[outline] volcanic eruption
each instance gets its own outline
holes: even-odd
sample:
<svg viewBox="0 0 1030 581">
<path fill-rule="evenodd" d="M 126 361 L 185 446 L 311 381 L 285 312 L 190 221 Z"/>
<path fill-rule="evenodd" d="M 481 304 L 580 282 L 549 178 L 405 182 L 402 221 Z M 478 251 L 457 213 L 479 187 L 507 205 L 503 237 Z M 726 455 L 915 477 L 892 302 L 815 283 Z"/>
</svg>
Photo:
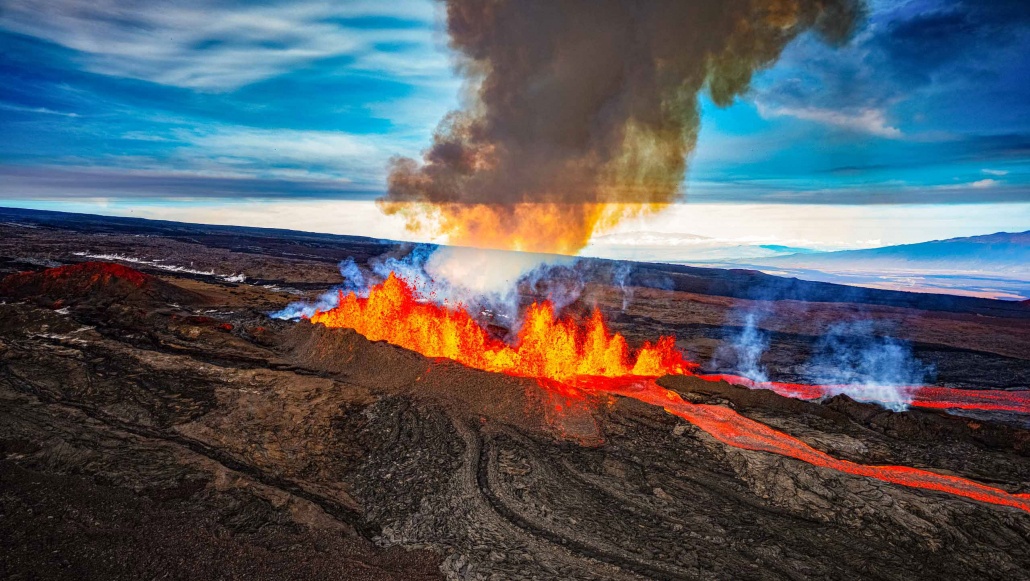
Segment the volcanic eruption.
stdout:
<svg viewBox="0 0 1030 581">
<path fill-rule="evenodd" d="M 421 353 L 426 356 L 447 358 L 478 369 L 557 381 L 563 381 L 580 376 L 616 377 L 633 376 L 655 377 L 672 373 L 683 373 L 696 366 L 685 361 L 675 347 L 673 337 L 662 337 L 654 345 L 646 344 L 631 356 L 625 338 L 609 332 L 600 312 L 596 308 L 584 329 L 569 319 L 557 320 L 551 303 L 532 304 L 527 311 L 516 344 L 512 346 L 492 337 L 463 310 L 454 310 L 421 301 L 409 285 L 392 273 L 385 282 L 372 288 L 368 298 L 359 298 L 352 292 L 344 296 L 341 290 L 338 306 L 326 312 L 315 312 L 310 321 L 332 327 L 349 327 L 372 340 L 383 340 Z"/>
<path fill-rule="evenodd" d="M 3 558 L 15 572 L 67 570 L 61 559 L 92 573 L 131 568 L 147 578 L 191 564 L 197 571 L 265 573 L 257 578 L 308 576 L 402 579 L 485 576 L 577 579 L 696 578 L 698 571 L 716 579 L 853 578 L 855 570 L 883 579 L 957 576 L 1016 578 L 1026 569 L 1030 502 L 1025 485 L 1030 470 L 1026 391 L 994 389 L 1024 386 L 1030 365 L 983 350 L 1010 336 L 1013 354 L 1030 340 L 1019 306 L 1001 316 L 935 309 L 935 297 L 913 296 L 923 306 L 876 313 L 932 333 L 947 356 L 965 361 L 940 371 L 942 385 L 962 384 L 968 370 L 978 370 L 969 389 L 912 386 L 909 410 L 901 414 L 837 394 L 836 387 L 710 377 L 689 359 L 705 360 L 703 327 L 748 303 L 722 294 L 696 294 L 635 278 L 636 291 L 627 311 L 606 262 L 584 258 L 562 274 L 589 277 L 577 299 L 563 308 L 548 303 L 543 287 L 522 284 L 517 318 L 494 317 L 474 303 L 454 302 L 400 275 L 409 246 L 355 239 L 331 246 L 302 237 L 286 256 L 278 234 L 247 232 L 248 251 L 232 255 L 249 270 L 307 276 L 314 264 L 291 253 L 332 250 L 345 261 L 347 282 L 334 307 L 305 311 L 315 323 L 271 320 L 264 313 L 287 304 L 295 296 L 267 285 L 104 263 L 71 264 L 45 270 L 30 261 L 0 281 L 0 456 L 5 534 L 29 541 Z M 172 237 L 139 237 L 139 224 L 129 223 L 124 234 L 107 225 L 96 235 L 66 228 L 58 238 L 66 258 L 85 247 L 134 244 L 154 252 L 174 244 L 206 267 L 240 244 L 238 229 L 185 226 Z M 772 350 L 812 336 L 790 301 L 774 301 Z M 27 261 L 55 256 L 53 229 L 8 229 Z M 894 295 L 863 290 L 866 302 L 809 303 L 810 312 L 841 317 Z M 323 290 L 334 265 L 325 260 L 321 280 L 284 278 L 282 283 Z M 635 266 L 697 277 L 706 271 L 663 265 Z M 747 285 L 753 279 L 738 270 L 716 280 Z M 972 308 L 1005 307 L 996 301 L 970 299 Z M 783 379 L 777 359 L 771 361 L 770 377 Z"/>
<path fill-rule="evenodd" d="M 351 328 L 372 340 L 383 340 L 430 357 L 450 359 L 477 369 L 534 378 L 546 389 L 557 389 L 565 395 L 609 394 L 632 398 L 662 408 L 692 423 L 730 446 L 769 452 L 794 458 L 822 467 L 911 487 L 923 488 L 1030 511 L 1030 494 L 1011 494 L 1003 490 L 966 479 L 903 466 L 868 466 L 834 458 L 787 434 L 747 418 L 726 407 L 690 404 L 674 391 L 663 388 L 653 380 L 664 375 L 686 375 L 698 366 L 686 361 L 676 349 L 673 337 L 661 337 L 654 345 L 646 343 L 632 355 L 623 336 L 610 333 L 597 309 L 582 327 L 570 319 L 556 319 L 552 305 L 534 303 L 528 309 L 514 346 L 493 339 L 459 306 L 454 310 L 423 302 L 406 282 L 391 273 L 387 280 L 371 288 L 367 298 L 360 298 L 353 292 L 339 297 L 339 305 L 327 312 L 315 312 L 310 321 L 328 326 Z M 998 392 L 962 397 L 931 388 L 926 397 L 932 406 L 1030 412 L 1027 400 L 1019 395 Z M 757 387 L 817 396 L 832 390 L 832 386 L 809 386 L 768 383 Z M 945 396 L 935 403 L 934 395 Z"/>
<path fill-rule="evenodd" d="M 846 39 L 861 11 L 859 3 L 847 0 L 763 0 L 720 2 L 537 2 L 449 0 L 445 3 L 451 45 L 460 55 L 459 69 L 468 77 L 467 107 L 444 118 L 421 165 L 407 157 L 393 160 L 387 195 L 378 201 L 384 212 L 404 215 L 409 228 L 445 237 L 453 244 L 522 251 L 576 254 L 596 232 L 628 216 L 651 213 L 675 201 L 681 194 L 687 160 L 698 136 L 698 94 L 706 89 L 715 103 L 725 105 L 748 88 L 753 72 L 774 62 L 786 44 L 803 31 L 816 30 L 831 43 Z M 660 377 L 694 375 L 699 367 L 685 358 L 669 336 L 632 348 L 621 334 L 611 332 L 598 309 L 583 321 L 558 316 L 551 301 L 535 302 L 522 312 L 508 343 L 492 334 L 471 315 L 466 304 L 418 294 L 412 283 L 393 271 L 358 293 L 343 290 L 310 316 L 311 323 L 350 328 L 372 340 L 382 340 L 433 358 L 449 359 L 482 370 L 535 379 L 544 388 L 574 396 L 617 395 L 659 406 L 697 426 L 730 446 L 776 453 L 827 468 L 912 487 L 925 488 L 1030 511 L 1030 498 L 965 479 L 902 466 L 869 466 L 835 458 L 792 437 L 723 407 L 692 404 L 654 381 Z M 997 391 L 969 394 L 914 387 L 916 406 L 1029 412 L 1025 398 Z M 712 381 L 726 380 L 803 399 L 819 399 L 835 393 L 840 387 L 760 382 L 722 375 L 704 377 Z"/>
<path fill-rule="evenodd" d="M 833 98 L 856 80 L 907 75 L 916 67 L 881 68 L 890 49 L 924 50 L 927 36 L 975 24 L 973 4 L 879 3 L 851 48 L 839 51 L 865 17 L 863 0 L 428 0 L 440 9 L 465 90 L 419 159 L 393 158 L 377 209 L 397 219 L 367 225 L 377 238 L 317 232 L 324 194 L 365 187 L 357 161 L 336 165 L 321 154 L 375 155 L 378 125 L 356 126 L 352 112 L 422 98 L 378 74 L 434 32 L 409 3 L 185 3 L 134 21 L 123 3 L 57 3 L 38 18 L 0 16 L 13 45 L 11 77 L 43 82 L 79 64 L 69 87 L 80 97 L 0 106 L 26 132 L 37 115 L 80 144 L 116 139 L 141 143 L 92 149 L 138 153 L 109 171 L 52 157 L 54 139 L 30 139 L 32 168 L 10 170 L 8 180 L 61 170 L 47 185 L 70 190 L 152 185 L 160 193 L 191 183 L 222 192 L 315 193 L 321 197 L 282 213 L 254 212 L 293 231 L 0 208 L 0 541 L 0 577 L 109 579 L 546 579 L 579 580 L 1023 579 L 1030 570 L 1030 316 L 1027 304 L 825 283 L 755 270 L 581 257 L 608 233 L 684 200 L 703 110 L 730 105 L 803 34 L 770 81 L 770 135 L 840 135 L 839 150 L 815 140 L 785 142 L 749 161 L 755 182 L 805 171 L 805 196 L 844 192 L 840 158 L 875 170 L 865 139 L 899 138 L 934 90 L 900 108 L 862 109 L 858 121 L 897 122 L 890 135 L 859 135 L 850 113 L 881 102 L 859 94 L 848 107 L 807 93 L 810 79 Z M 136 103 L 141 82 L 180 123 L 140 115 L 146 126 L 100 133 L 93 112 Z M 962 165 L 997 197 L 1017 194 L 1016 161 L 997 153 L 992 163 Z M 252 78 L 232 66 L 260 62 L 266 77 L 224 90 L 192 83 L 214 62 L 220 83 Z M 346 116 L 315 132 L 315 120 L 340 113 L 340 102 L 321 110 L 311 92 L 346 86 Z M 679 240 L 740 235 L 688 217 Z M 147 50 L 98 52 L 97 30 L 124 48 L 138 35 Z M 383 240 L 399 222 L 432 243 Z M 837 237 L 846 230 L 815 212 L 799 217 Z M 819 54 L 875 66 L 843 72 Z M 1001 152 L 1005 135 L 985 132 L 977 145 Z M 196 117 L 216 124 L 180 135 L 182 124 Z M 47 21 L 84 28 L 41 36 Z M 965 50 L 943 50 L 982 77 Z M 953 68 L 940 66 L 916 76 L 952 79 Z M 194 201 L 191 210 L 222 216 L 215 203 Z M 919 139 L 896 139 L 885 156 L 905 150 Z M 741 234 L 756 240 L 767 225 L 750 222 Z M 772 176 L 769 165 L 797 159 L 801 164 Z M 933 26 L 901 28 L 916 13 Z M 966 195 L 964 189 L 945 184 L 939 195 Z M 778 80 L 803 78 L 789 94 Z M 250 99 L 289 95 L 280 105 Z M 113 22 L 134 33 L 109 35 Z M 636 257 L 659 260 L 650 246 Z"/>
</svg>

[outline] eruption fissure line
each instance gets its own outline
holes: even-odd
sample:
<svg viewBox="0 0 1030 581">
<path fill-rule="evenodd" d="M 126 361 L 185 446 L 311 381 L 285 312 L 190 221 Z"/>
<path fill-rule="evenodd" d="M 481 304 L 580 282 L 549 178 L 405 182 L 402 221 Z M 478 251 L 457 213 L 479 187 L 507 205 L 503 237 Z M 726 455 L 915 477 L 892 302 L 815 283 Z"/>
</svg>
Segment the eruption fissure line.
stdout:
<svg viewBox="0 0 1030 581">
<path fill-rule="evenodd" d="M 632 354 L 624 337 L 609 332 L 599 311 L 595 311 L 583 330 L 574 321 L 557 319 L 550 303 L 534 304 L 527 310 L 515 347 L 491 336 L 463 308 L 451 309 L 420 301 L 413 289 L 392 272 L 384 282 L 372 287 L 366 299 L 341 292 L 337 307 L 327 311 L 316 311 L 310 321 L 332 327 L 349 327 L 372 340 L 383 340 L 430 357 L 443 357 L 482 370 L 562 381 L 578 376 L 620 377 L 629 376 L 653 377 L 670 374 L 683 374 L 698 367 L 682 358 L 672 337 L 663 337 L 653 344 L 648 343 Z"/>
<path fill-rule="evenodd" d="M 515 345 L 509 345 L 489 335 L 463 308 L 452 309 L 421 301 L 412 288 L 392 273 L 383 283 L 373 286 L 365 299 L 341 292 L 338 306 L 328 311 L 316 311 L 310 321 L 330 327 L 348 327 L 374 341 L 383 340 L 430 357 L 446 358 L 483 370 L 535 378 L 544 386 L 557 386 L 567 395 L 592 393 L 618 395 L 654 405 L 695 425 L 727 445 L 791 457 L 813 465 L 910 487 L 938 491 L 1030 512 L 1030 494 L 1014 494 L 967 479 L 903 466 L 871 466 L 834 458 L 785 433 L 745 417 L 728 408 L 714 405 L 692 404 L 654 382 L 660 375 L 691 375 L 698 366 L 685 360 L 676 348 L 673 337 L 664 337 L 632 353 L 622 335 L 610 332 L 597 309 L 582 328 L 570 319 L 557 319 L 550 303 L 534 304 L 528 309 Z M 794 390 L 795 395 L 818 397 L 826 394 L 827 387 L 769 383 L 771 389 Z M 997 393 L 980 399 L 987 405 Z M 929 391 L 930 397 L 941 396 L 941 392 Z"/>
</svg>

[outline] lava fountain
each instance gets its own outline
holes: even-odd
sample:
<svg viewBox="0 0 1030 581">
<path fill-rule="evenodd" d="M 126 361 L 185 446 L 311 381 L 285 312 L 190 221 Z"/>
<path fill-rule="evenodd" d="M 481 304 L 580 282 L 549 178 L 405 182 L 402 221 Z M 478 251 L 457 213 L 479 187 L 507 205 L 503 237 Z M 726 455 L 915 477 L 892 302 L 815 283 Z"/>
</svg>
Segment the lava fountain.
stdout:
<svg viewBox="0 0 1030 581">
<path fill-rule="evenodd" d="M 443 306 L 424 301 L 406 282 L 392 273 L 385 281 L 371 288 L 366 298 L 340 293 L 338 306 L 328 311 L 317 311 L 309 320 L 330 327 L 349 327 L 373 341 L 385 341 L 433 358 L 447 358 L 477 369 L 537 379 L 544 388 L 559 388 L 566 394 L 600 393 L 628 397 L 659 407 L 691 423 L 727 445 L 791 457 L 813 465 L 909 487 L 932 490 L 1030 512 L 1030 494 L 1014 494 L 967 479 L 904 466 L 871 466 L 834 458 L 785 433 L 745 417 L 726 407 L 690 403 L 653 382 L 659 376 L 693 374 L 698 366 L 686 360 L 676 348 L 673 337 L 663 337 L 632 351 L 624 337 L 609 331 L 598 309 L 583 326 L 568 318 L 558 318 L 549 302 L 530 305 L 513 346 L 493 337 L 469 315 L 462 305 Z M 827 393 L 824 386 L 793 386 L 789 384 L 772 384 L 767 387 L 813 397 Z M 976 400 L 951 399 L 975 408 Z"/>
<path fill-rule="evenodd" d="M 315 313 L 310 321 L 332 327 L 349 327 L 373 341 L 382 340 L 433 357 L 447 358 L 477 369 L 562 382 L 578 377 L 655 377 L 672 374 L 685 374 L 697 366 L 686 361 L 676 348 L 673 337 L 663 337 L 653 344 L 648 343 L 632 354 L 624 337 L 609 332 L 598 309 L 583 328 L 570 319 L 557 319 L 551 303 L 533 303 L 526 312 L 516 344 L 512 346 L 492 337 L 459 305 L 452 309 L 422 301 L 408 284 L 393 273 L 384 282 L 371 288 L 368 298 L 358 298 L 354 293 L 340 294 L 338 306 L 328 311 Z"/>
</svg>

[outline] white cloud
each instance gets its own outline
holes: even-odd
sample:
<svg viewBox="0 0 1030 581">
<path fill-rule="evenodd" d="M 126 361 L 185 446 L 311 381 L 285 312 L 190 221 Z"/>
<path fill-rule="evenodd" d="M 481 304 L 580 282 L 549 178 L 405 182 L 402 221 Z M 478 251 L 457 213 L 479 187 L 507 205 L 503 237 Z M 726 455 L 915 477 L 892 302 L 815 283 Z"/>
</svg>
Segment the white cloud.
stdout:
<svg viewBox="0 0 1030 581">
<path fill-rule="evenodd" d="M 982 173 L 993 176 L 1005 176 L 1009 174 L 1009 171 L 1005 170 L 983 169 Z"/>
<path fill-rule="evenodd" d="M 994 188 L 1003 185 L 1004 182 L 997 180 L 988 178 L 970 182 L 937 185 L 932 187 L 933 190 L 960 190 L 985 189 Z"/>
<path fill-rule="evenodd" d="M 337 166 L 349 165 L 348 160 L 385 160 L 387 154 L 375 143 L 383 139 L 378 136 L 359 136 L 341 132 L 242 128 L 228 127 L 213 131 L 197 133 L 180 133 L 179 138 L 199 150 L 203 156 L 217 156 L 246 159 L 269 163 L 283 162 Z"/>
<path fill-rule="evenodd" d="M 405 150 L 404 144 L 389 136 L 379 135 L 359 135 L 332 131 L 264 129 L 224 126 L 212 130 L 185 132 L 177 132 L 176 137 L 184 145 L 174 152 L 173 161 L 197 171 L 210 165 L 221 170 L 238 171 L 251 177 L 290 179 L 323 179 L 340 180 L 377 188 L 381 187 L 386 177 L 387 160 L 394 154 Z"/>
<path fill-rule="evenodd" d="M 129 3 L 119 0 L 0 0 L 0 28 L 41 38 L 84 53 L 84 65 L 94 72 L 207 91 L 224 91 L 269 78 L 319 60 L 336 57 L 352 57 L 352 68 L 404 78 L 436 77 L 449 75 L 447 56 L 438 52 L 431 26 L 436 17 L 434 3 L 423 0 L 332 2 L 313 0 L 284 0 L 276 4 L 220 3 L 210 0 L 188 0 L 172 3 Z M 416 23 L 368 28 L 346 25 L 345 18 L 388 17 Z"/>
<path fill-rule="evenodd" d="M 858 132 L 894 139 L 902 137 L 902 133 L 899 129 L 888 124 L 885 113 L 882 109 L 874 108 L 866 108 L 855 110 L 835 110 L 812 107 L 770 107 L 756 101 L 756 107 L 763 118 L 768 118 L 785 116 L 819 123 Z"/>
<path fill-rule="evenodd" d="M 0 109 L 19 112 L 52 115 L 74 118 L 79 117 L 78 113 L 70 112 L 65 112 L 57 111 L 41 107 L 26 107 L 18 105 L 6 103 L 0 103 Z"/>
<path fill-rule="evenodd" d="M 118 155 L 104 156 L 99 159 L 56 159 L 61 169 L 102 173 L 119 173 L 127 176 L 148 177 L 168 176 L 205 178 L 306 180 L 344 182 L 379 191 L 383 185 L 389 158 L 398 153 L 412 153 L 410 144 L 391 135 L 374 134 L 362 135 L 336 131 L 280 129 L 266 129 L 225 125 L 210 125 L 202 128 L 176 129 L 163 133 L 134 132 L 126 133 L 122 137 L 170 144 L 170 149 L 164 150 L 157 157 L 142 155 Z"/>
<path fill-rule="evenodd" d="M 989 188 L 997 186 L 1001 184 L 1002 182 L 992 179 L 982 179 L 968 184 L 970 187 L 978 189 Z"/>
</svg>

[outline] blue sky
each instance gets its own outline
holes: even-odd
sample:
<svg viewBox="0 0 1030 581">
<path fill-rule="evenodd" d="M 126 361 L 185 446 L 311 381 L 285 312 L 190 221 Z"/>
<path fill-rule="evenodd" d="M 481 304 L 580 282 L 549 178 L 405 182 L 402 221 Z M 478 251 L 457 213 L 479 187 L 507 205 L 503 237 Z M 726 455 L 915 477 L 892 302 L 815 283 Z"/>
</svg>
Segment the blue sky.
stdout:
<svg viewBox="0 0 1030 581">
<path fill-rule="evenodd" d="M 49 0 L 0 0 L 0 204 L 268 225 L 403 237 L 399 223 L 376 216 L 370 202 L 383 191 L 387 160 L 394 155 L 419 156 L 441 116 L 457 106 L 462 82 L 453 72 L 438 7 L 431 0 L 234 2 L 191 0 L 176 3 Z M 1030 228 L 1030 8 L 1025 1 L 924 0 L 875 2 L 864 25 L 845 47 L 829 47 L 813 35 L 794 42 L 774 67 L 757 75 L 751 92 L 727 109 L 703 102 L 702 130 L 685 185 L 686 202 L 674 215 L 690 216 L 689 207 L 738 206 L 761 231 L 762 207 L 792 205 L 815 221 L 836 205 L 856 220 L 846 241 L 829 221 L 821 236 L 807 228 L 803 238 L 818 246 L 873 240 L 885 243 Z M 696 234 L 689 221 L 664 218 L 659 226 L 643 224 L 634 227 Z M 897 218 L 887 230 L 864 231 L 861 220 L 881 224 L 902 209 L 913 232 L 897 233 L 907 222 Z M 949 214 L 968 215 L 973 223 L 952 220 L 918 223 L 921 217 Z M 289 204 L 321 214 L 311 222 Z"/>
</svg>

